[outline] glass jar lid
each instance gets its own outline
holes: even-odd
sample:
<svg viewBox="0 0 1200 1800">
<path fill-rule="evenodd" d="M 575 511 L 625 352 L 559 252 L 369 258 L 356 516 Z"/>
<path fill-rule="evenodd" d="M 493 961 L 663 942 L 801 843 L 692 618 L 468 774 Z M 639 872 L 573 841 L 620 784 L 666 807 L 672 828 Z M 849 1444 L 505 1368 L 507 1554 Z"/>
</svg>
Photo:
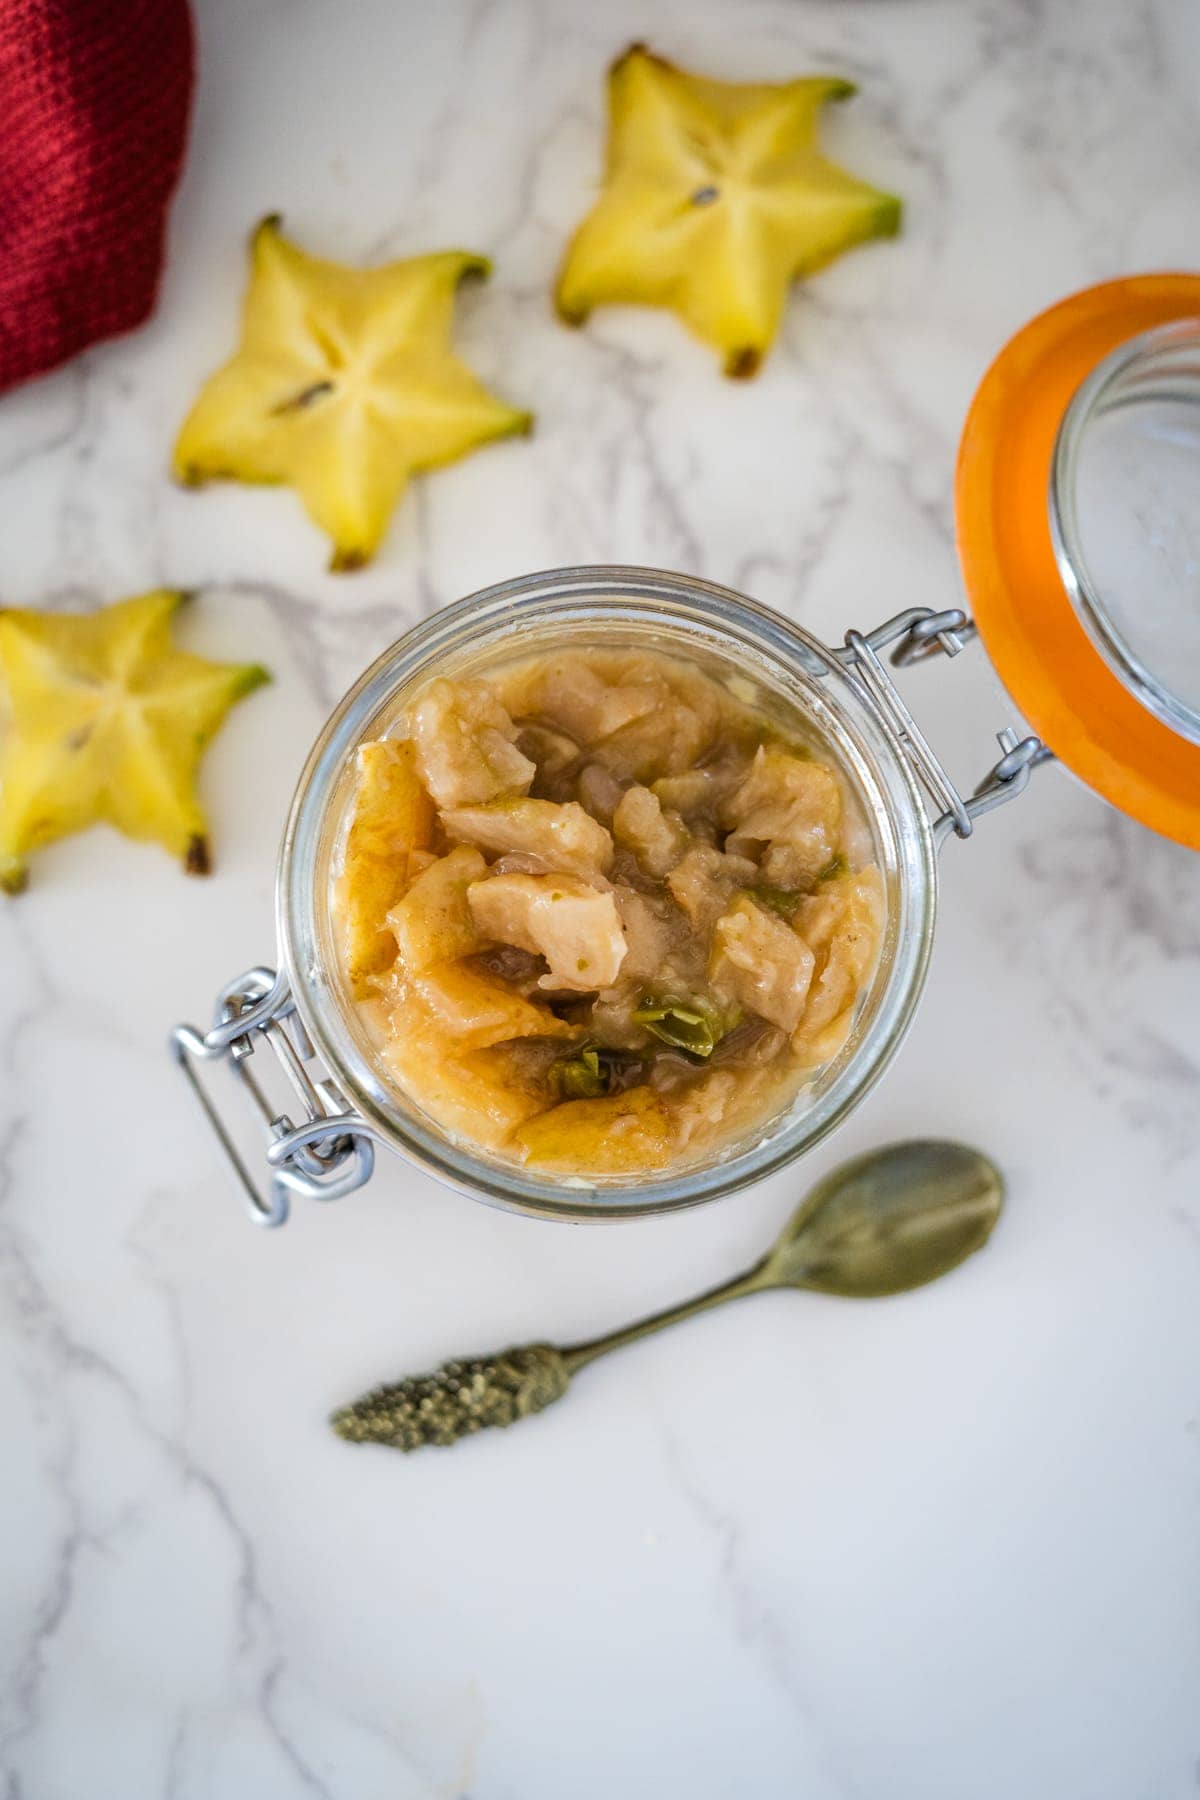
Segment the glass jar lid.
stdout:
<svg viewBox="0 0 1200 1800">
<path fill-rule="evenodd" d="M 1082 624 L 1112 671 L 1158 718 L 1191 741 L 1200 744 L 1200 317 L 1145 332 L 1111 353 L 1081 385 L 1067 409 L 1056 443 L 1050 483 L 1051 528 L 1062 579 Z"/>
<path fill-rule="evenodd" d="M 990 657 L 1016 704 L 1051 750 L 1085 782 L 1124 812 L 1163 834 L 1200 849 L 1200 276 L 1157 274 L 1108 283 L 1072 297 L 1031 321 L 1004 349 L 984 378 L 967 418 L 959 453 L 956 502 L 960 557 L 974 615 Z"/>
</svg>

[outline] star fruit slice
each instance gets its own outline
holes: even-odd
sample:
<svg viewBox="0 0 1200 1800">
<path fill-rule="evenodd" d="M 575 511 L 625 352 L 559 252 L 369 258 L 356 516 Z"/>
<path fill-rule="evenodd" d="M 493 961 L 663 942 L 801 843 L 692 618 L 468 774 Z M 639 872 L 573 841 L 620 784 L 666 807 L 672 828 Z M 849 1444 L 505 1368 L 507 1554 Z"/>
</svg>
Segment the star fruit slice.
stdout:
<svg viewBox="0 0 1200 1800">
<path fill-rule="evenodd" d="M 182 428 L 172 457 L 175 476 L 187 486 L 215 478 L 293 486 L 313 521 L 333 539 L 332 569 L 349 571 L 371 560 L 412 473 L 454 461 L 491 440 L 529 432 L 533 416 L 494 397 L 454 353 L 450 341 L 455 295 L 464 278 L 487 276 L 488 260 L 459 250 L 422 256 L 368 269 L 355 269 L 310 256 L 283 237 L 277 216 L 265 219 L 252 236 L 250 284 L 244 301 L 241 344 L 232 358 L 207 381 Z"/>
<path fill-rule="evenodd" d="M 744 378 L 754 375 L 777 334 L 789 286 L 860 242 L 899 231 L 901 201 L 856 179 L 822 157 L 816 145 L 821 106 L 854 94 L 853 84 L 839 78 L 813 77 L 776 84 L 734 84 L 691 76 L 635 43 L 612 67 L 609 77 L 609 135 L 604 190 L 569 245 L 557 283 L 556 306 L 565 323 L 582 324 L 594 306 L 611 303 L 647 304 L 672 309 L 694 333 L 723 352 L 725 374 Z"/>
<path fill-rule="evenodd" d="M 174 648 L 170 622 L 185 595 L 162 589 L 83 615 L 0 610 L 0 889 L 16 894 L 26 885 L 28 856 L 52 842 L 103 821 L 134 839 L 155 841 L 183 860 L 188 873 L 207 873 L 210 866 L 208 828 L 194 788 L 202 753 L 234 703 L 270 678 L 260 665 L 221 665 Z"/>
</svg>

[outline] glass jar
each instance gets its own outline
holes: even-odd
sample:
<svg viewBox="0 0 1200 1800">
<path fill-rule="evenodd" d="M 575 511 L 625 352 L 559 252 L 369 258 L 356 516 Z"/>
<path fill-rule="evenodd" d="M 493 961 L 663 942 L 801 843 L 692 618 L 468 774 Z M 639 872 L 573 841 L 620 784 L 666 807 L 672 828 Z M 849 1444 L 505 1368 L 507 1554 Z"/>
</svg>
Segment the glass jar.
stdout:
<svg viewBox="0 0 1200 1800">
<path fill-rule="evenodd" d="M 1021 789 L 1039 746 L 1004 737 L 1002 763 L 980 796 L 967 802 L 957 793 L 916 727 L 877 652 L 892 643 L 903 655 L 960 648 L 969 630 L 963 614 L 914 609 L 866 636 L 851 631 L 843 648 L 829 648 L 779 614 L 729 590 L 681 576 L 632 568 L 582 568 L 550 572 L 500 585 L 460 601 L 418 625 L 371 666 L 334 711 L 307 760 L 284 833 L 275 890 L 281 971 L 253 970 L 223 991 L 212 1031 L 178 1028 L 175 1048 L 235 1164 L 255 1219 L 282 1223 L 291 1193 L 338 1198 L 368 1178 L 376 1144 L 394 1149 L 458 1190 L 533 1215 L 573 1219 L 627 1217 L 697 1204 L 754 1182 L 807 1151 L 835 1127 L 875 1084 L 904 1036 L 925 983 L 937 904 L 936 848 L 946 832 L 969 835 L 977 814 Z M 552 1180 L 495 1157 L 437 1127 L 383 1075 L 339 964 L 332 920 L 333 875 L 353 794 L 356 748 L 381 734 L 418 688 L 436 676 L 476 677 L 495 664 L 575 645 L 665 650 L 723 677 L 751 683 L 763 700 L 798 711 L 838 765 L 870 834 L 886 892 L 886 920 L 879 961 L 842 1052 L 811 1078 L 783 1113 L 709 1163 L 623 1181 Z M 228 1058 L 261 1110 L 270 1132 L 271 1190 L 262 1194 L 196 1073 L 199 1062 Z M 269 1043 L 307 1116 L 299 1125 L 270 1102 L 252 1060 Z"/>
<path fill-rule="evenodd" d="M 212 1028 L 177 1027 L 171 1045 L 234 1166 L 253 1218 L 268 1226 L 284 1221 L 292 1194 L 337 1199 L 370 1177 L 376 1145 L 392 1148 L 459 1190 L 526 1214 L 580 1220 L 661 1212 L 711 1199 L 757 1180 L 811 1149 L 866 1096 L 897 1049 L 916 1008 L 926 974 L 937 906 L 936 848 L 947 835 L 969 836 L 979 815 L 1021 792 L 1036 764 L 1054 757 L 1126 815 L 1200 849 L 1200 277 L 1158 274 L 1102 284 L 1039 314 L 1006 345 L 983 379 L 964 425 L 956 477 L 957 542 L 972 613 L 915 608 L 833 649 L 753 600 L 689 577 L 631 568 L 571 568 L 509 582 L 461 601 L 411 630 L 367 671 L 334 712 L 307 761 L 284 834 L 276 884 L 280 970 L 252 969 L 221 991 Z M 573 644 L 661 649 L 741 680 L 804 718 L 840 767 L 870 833 L 886 890 L 887 921 L 878 965 L 842 1051 L 768 1124 L 705 1164 L 628 1181 L 547 1180 L 450 1136 L 384 1078 L 338 965 L 331 922 L 332 875 L 350 802 L 356 746 L 380 734 L 415 690 L 436 675 L 477 675 L 493 664 Z M 1000 731 L 1001 756 L 971 798 L 958 793 L 902 699 L 879 653 L 890 647 L 895 664 L 958 652 L 976 631 L 1031 735 Z M 268 1128 L 265 1188 L 242 1157 L 200 1070 L 220 1061 L 231 1065 Z M 284 1108 L 270 1098 L 261 1072 L 276 1065 L 291 1094 Z"/>
</svg>

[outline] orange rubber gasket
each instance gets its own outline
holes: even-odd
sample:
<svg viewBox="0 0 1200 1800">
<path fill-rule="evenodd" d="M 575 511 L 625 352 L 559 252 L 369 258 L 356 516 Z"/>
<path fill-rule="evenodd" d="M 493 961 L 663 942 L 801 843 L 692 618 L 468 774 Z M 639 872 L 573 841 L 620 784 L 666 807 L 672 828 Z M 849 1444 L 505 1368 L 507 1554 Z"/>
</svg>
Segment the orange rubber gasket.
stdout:
<svg viewBox="0 0 1200 1800">
<path fill-rule="evenodd" d="M 1001 680 L 1036 733 L 1075 774 L 1118 809 L 1171 839 L 1200 850 L 1200 747 L 1179 736 L 1141 705 L 1108 668 L 1080 624 L 1058 571 L 1050 531 L 1048 497 L 1052 457 L 1059 425 L 1076 388 L 1106 355 L 1137 333 L 1182 317 L 1200 316 L 1200 275 L 1160 274 L 1113 281 L 1076 294 L 1033 319 L 1006 345 L 987 372 L 971 404 L 960 445 L 956 476 L 956 522 L 960 563 L 972 610 L 984 644 Z"/>
</svg>

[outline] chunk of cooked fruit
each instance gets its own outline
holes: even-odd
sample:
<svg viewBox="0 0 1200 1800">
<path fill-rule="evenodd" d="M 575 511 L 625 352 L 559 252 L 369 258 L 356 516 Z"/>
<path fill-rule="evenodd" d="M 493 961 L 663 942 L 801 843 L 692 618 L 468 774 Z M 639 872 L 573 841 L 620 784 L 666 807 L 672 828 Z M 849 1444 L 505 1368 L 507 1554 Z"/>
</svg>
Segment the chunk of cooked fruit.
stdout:
<svg viewBox="0 0 1200 1800">
<path fill-rule="evenodd" d="M 714 929 L 710 979 L 715 991 L 788 1033 L 796 1029 L 804 1012 L 815 963 L 814 952 L 788 924 L 743 895 L 718 920 Z"/>
<path fill-rule="evenodd" d="M 849 1038 L 854 1023 L 856 1006 L 849 1002 L 828 1024 L 818 1029 L 805 1026 L 803 1022 L 791 1038 L 792 1050 L 798 1064 L 803 1069 L 823 1069 L 838 1056 Z"/>
<path fill-rule="evenodd" d="M 357 780 L 353 813 L 346 841 L 339 892 L 346 967 L 354 992 L 360 995 L 369 989 L 371 978 L 385 971 L 396 959 L 396 941 L 385 922 L 386 914 L 402 898 L 428 857 L 436 813 L 418 775 L 412 742 L 386 740 L 360 745 L 357 754 Z"/>
<path fill-rule="evenodd" d="M 439 807 L 460 807 L 527 792 L 537 768 L 515 745 L 517 733 L 511 718 L 487 683 L 480 681 L 452 681 L 440 679 L 430 683 L 412 711 L 412 727 L 420 775 Z"/>
<path fill-rule="evenodd" d="M 565 1174 L 606 1175 L 637 1174 L 663 1167 L 670 1159 L 673 1141 L 671 1114 L 666 1102 L 651 1087 L 643 1085 L 619 1093 L 564 1102 L 522 1124 L 513 1135 L 513 1142 L 528 1165 Z"/>
<path fill-rule="evenodd" d="M 672 1102 L 677 1148 L 685 1148 L 696 1134 L 711 1136 L 724 1125 L 727 1115 L 736 1111 L 744 1083 L 744 1076 L 738 1071 L 710 1067 L 678 1095 L 672 1095 Z"/>
<path fill-rule="evenodd" d="M 478 850 L 463 845 L 429 866 L 415 880 L 401 901 L 391 910 L 387 920 L 395 939 L 401 975 L 417 975 L 439 963 L 457 960 L 486 948 L 486 940 L 477 928 L 468 901 L 468 889 L 486 874 L 486 863 Z"/>
<path fill-rule="evenodd" d="M 484 936 L 545 956 L 550 971 L 539 980 L 539 987 L 550 990 L 592 991 L 609 986 L 616 980 L 627 950 L 613 894 L 599 891 L 581 878 L 573 875 L 511 873 L 478 881 L 467 895 L 476 926 Z"/>
<path fill-rule="evenodd" d="M 672 698 L 668 692 L 654 710 L 591 745 L 591 755 L 621 781 L 648 783 L 663 775 L 681 772 L 691 766 L 708 747 L 708 732 L 704 720 L 690 707 Z"/>
<path fill-rule="evenodd" d="M 802 901 L 794 922 L 795 931 L 808 943 L 818 958 L 818 967 L 805 1010 L 793 1038 L 793 1048 L 806 1051 L 812 1061 L 823 1061 L 836 1052 L 849 1029 L 858 995 L 868 979 L 878 955 L 884 915 L 883 882 L 878 870 L 873 867 L 828 881 L 817 894 Z M 836 1023 L 842 1036 L 825 1036 Z"/>
<path fill-rule="evenodd" d="M 622 978 L 639 981 L 644 985 L 661 974 L 673 952 L 681 947 L 681 939 L 686 938 L 686 928 L 669 896 L 660 894 L 643 894 L 621 884 L 614 889 L 613 898 L 620 916 L 626 944 L 626 956 L 622 966 Z"/>
<path fill-rule="evenodd" d="M 722 803 L 744 777 L 745 765 L 729 762 L 718 768 L 689 769 L 680 774 L 660 777 L 652 783 L 653 791 L 665 809 L 672 810 L 689 820 L 692 816 L 707 818 L 717 813 Z"/>
<path fill-rule="evenodd" d="M 693 846 L 667 877 L 667 884 L 673 898 L 699 935 L 707 936 L 719 916 L 725 911 L 734 892 L 751 885 L 758 879 L 757 864 L 745 857 L 725 854 L 702 842 Z"/>
<path fill-rule="evenodd" d="M 684 705 L 695 719 L 703 746 L 707 749 L 730 713 L 730 697 L 726 690 L 699 668 L 684 662 L 671 661 L 664 672 L 664 678 L 676 704 Z"/>
<path fill-rule="evenodd" d="M 828 950 L 835 936 L 842 930 L 877 932 L 882 919 L 884 901 L 882 878 L 877 868 L 871 866 L 855 872 L 844 870 L 822 883 L 814 893 L 801 898 L 793 916 L 795 926 L 815 951 Z"/>
<path fill-rule="evenodd" d="M 736 1067 L 707 1067 L 698 1077 L 670 1095 L 675 1138 L 674 1154 L 746 1136 L 748 1127 L 757 1137 L 776 1106 L 789 1095 L 789 1062 L 778 1060 L 778 1050 L 787 1040 L 772 1032 L 763 1040 L 769 1051 L 772 1041 L 776 1046 L 775 1055 Z"/>
<path fill-rule="evenodd" d="M 411 993 L 420 1002 L 435 1033 L 428 1041 L 427 1056 L 435 1053 L 435 1040 L 440 1033 L 460 1051 L 473 1050 L 526 1038 L 570 1038 L 578 1035 L 576 1028 L 558 1018 L 549 1008 L 522 997 L 490 973 L 467 962 L 442 963 L 412 978 Z"/>
<path fill-rule="evenodd" d="M 659 708 L 666 696 L 665 684 L 655 673 L 645 667 L 627 681 L 614 681 L 598 670 L 597 661 L 582 654 L 564 653 L 519 666 L 500 683 L 506 706 L 514 716 L 548 722 L 582 745 L 587 746 Z"/>
<path fill-rule="evenodd" d="M 450 838 L 474 844 L 489 852 L 526 854 L 537 857 L 549 870 L 571 871 L 585 876 L 602 874 L 613 862 L 613 841 L 608 831 L 575 802 L 561 803 L 521 797 L 474 806 L 453 808 L 442 813 L 443 824 Z"/>
<path fill-rule="evenodd" d="M 547 1107 L 547 1098 L 536 1068 L 527 1067 L 514 1044 L 502 1044 L 465 1053 L 453 1038 L 437 1035 L 427 1012 L 416 1001 L 398 1016 L 382 1053 L 388 1066 L 403 1088 L 416 1097 L 423 1111 L 443 1127 L 494 1151 L 502 1148 L 519 1125 Z M 436 1068 L 436 1080 L 430 1081 L 430 1063 Z"/>
<path fill-rule="evenodd" d="M 591 815 L 610 828 L 625 789 L 609 770 L 597 763 L 589 763 L 580 770 L 576 780 L 576 789 L 579 801 Z"/>
<path fill-rule="evenodd" d="M 626 791 L 616 809 L 613 819 L 613 833 L 618 843 L 632 850 L 646 874 L 662 879 L 682 859 L 690 843 L 690 837 L 678 813 L 665 813 L 658 797 L 648 788 L 635 785 Z"/>
<path fill-rule="evenodd" d="M 579 746 L 569 737 L 563 733 L 535 723 L 525 723 L 519 728 L 516 743 L 522 753 L 537 765 L 536 782 L 554 783 L 578 760 Z"/>
<path fill-rule="evenodd" d="M 762 878 L 778 887 L 801 887 L 812 882 L 838 853 L 842 809 L 841 792 L 836 778 L 824 765 L 776 746 L 760 746 L 747 776 L 723 807 L 723 820 L 730 829 L 724 845 L 730 853 L 761 857 Z"/>
</svg>

